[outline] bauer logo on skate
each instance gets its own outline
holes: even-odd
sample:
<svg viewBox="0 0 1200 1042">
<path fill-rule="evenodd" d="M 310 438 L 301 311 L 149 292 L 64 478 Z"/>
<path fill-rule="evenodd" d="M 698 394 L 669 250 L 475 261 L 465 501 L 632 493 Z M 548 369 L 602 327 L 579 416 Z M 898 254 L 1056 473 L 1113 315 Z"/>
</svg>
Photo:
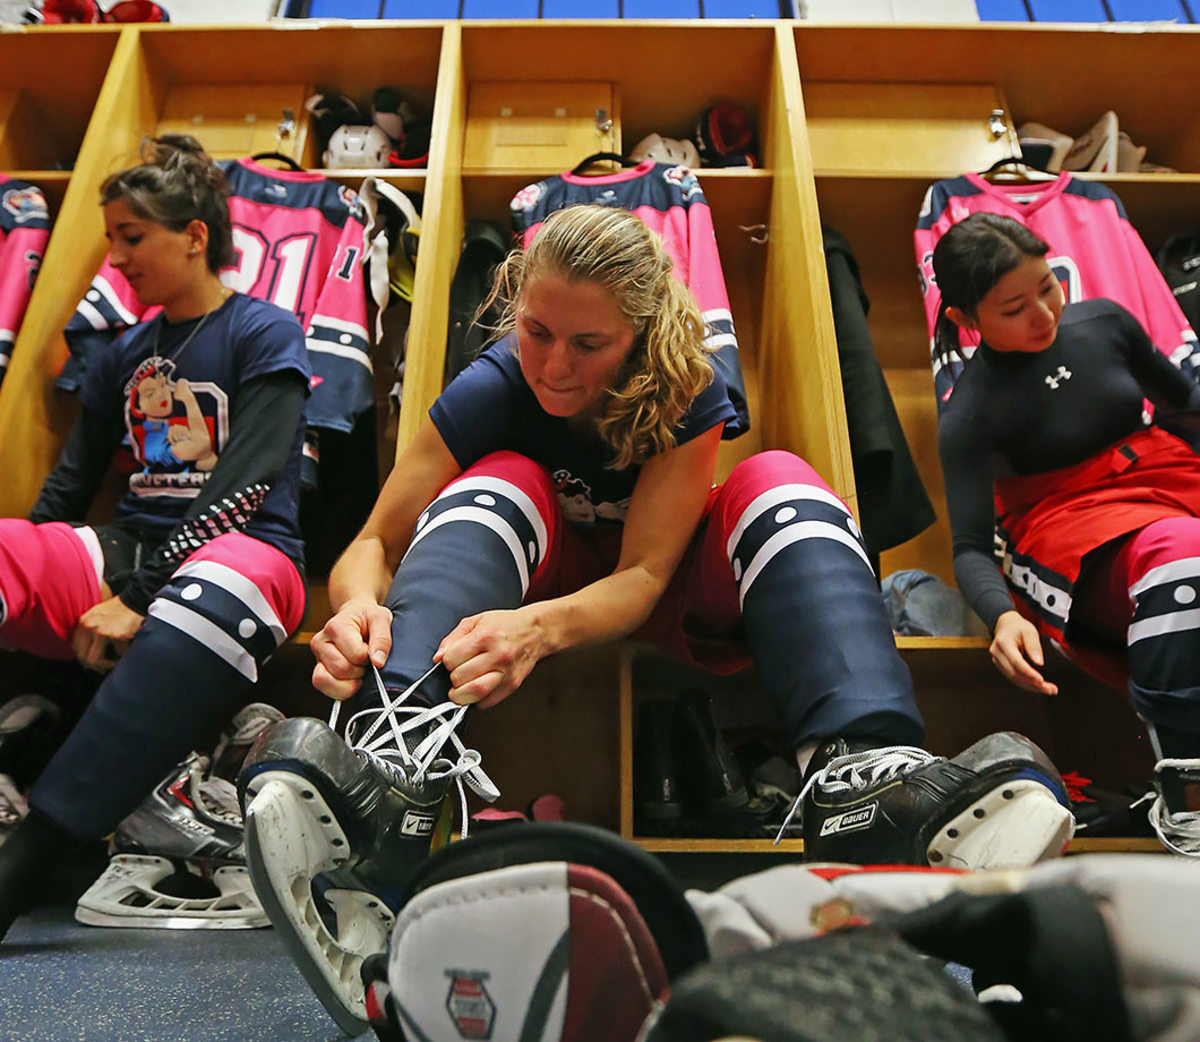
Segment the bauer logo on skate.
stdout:
<svg viewBox="0 0 1200 1042">
<path fill-rule="evenodd" d="M 873 802 L 868 806 L 831 817 L 821 824 L 820 836 L 826 836 L 846 832 L 871 826 L 879 803 Z"/>
<path fill-rule="evenodd" d="M 485 971 L 466 971 L 455 969 L 446 969 L 444 974 L 452 980 L 445 1005 L 462 1039 L 485 1040 L 490 1039 L 497 1009 L 483 982 L 491 975 Z"/>
<path fill-rule="evenodd" d="M 435 817 L 431 814 L 408 811 L 404 814 L 401 825 L 401 834 L 411 836 L 421 836 L 430 835 L 433 831 L 435 823 Z"/>
</svg>

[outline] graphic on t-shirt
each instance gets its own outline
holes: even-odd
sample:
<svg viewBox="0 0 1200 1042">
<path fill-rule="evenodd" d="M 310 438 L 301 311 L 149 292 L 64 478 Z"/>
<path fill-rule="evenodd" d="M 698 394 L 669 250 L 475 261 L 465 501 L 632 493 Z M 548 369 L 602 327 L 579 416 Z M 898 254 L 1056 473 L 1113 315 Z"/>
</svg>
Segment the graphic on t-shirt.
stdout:
<svg viewBox="0 0 1200 1042">
<path fill-rule="evenodd" d="M 591 524 L 602 521 L 623 523 L 628 512 L 630 496 L 616 501 L 602 501 L 596 504 L 593 500 L 593 491 L 588 483 L 576 477 L 567 469 L 561 468 L 553 471 L 551 475 L 564 518 L 569 522 L 577 524 Z"/>
<path fill-rule="evenodd" d="M 141 363 L 125 385 L 126 403 L 126 423 L 135 455 L 144 468 L 130 478 L 130 489 L 139 495 L 168 495 L 194 497 L 217 462 L 228 433 L 228 397 L 216 384 L 175 378 L 175 364 L 167 359 L 153 357 Z"/>
</svg>

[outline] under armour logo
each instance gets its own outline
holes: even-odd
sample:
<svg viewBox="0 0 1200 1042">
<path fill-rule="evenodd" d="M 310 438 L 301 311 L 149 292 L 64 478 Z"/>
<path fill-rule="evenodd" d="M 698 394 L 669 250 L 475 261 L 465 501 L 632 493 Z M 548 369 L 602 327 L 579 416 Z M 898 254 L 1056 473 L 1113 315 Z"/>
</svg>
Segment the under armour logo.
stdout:
<svg viewBox="0 0 1200 1042">
<path fill-rule="evenodd" d="M 1044 382 L 1053 390 L 1057 390 L 1062 381 L 1070 379 L 1073 374 L 1064 366 L 1060 365 L 1057 370 L 1053 375 L 1047 375 Z"/>
</svg>

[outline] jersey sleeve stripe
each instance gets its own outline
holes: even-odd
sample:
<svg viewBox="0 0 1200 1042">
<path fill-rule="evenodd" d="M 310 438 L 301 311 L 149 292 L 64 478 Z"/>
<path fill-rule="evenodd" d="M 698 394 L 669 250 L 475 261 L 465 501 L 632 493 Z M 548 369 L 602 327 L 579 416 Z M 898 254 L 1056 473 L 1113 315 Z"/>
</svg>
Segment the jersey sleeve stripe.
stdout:
<svg viewBox="0 0 1200 1042">
<path fill-rule="evenodd" d="M 324 340 L 309 336 L 306 340 L 307 349 L 312 352 L 335 355 L 351 360 L 361 365 L 369 371 L 373 373 L 373 367 L 369 356 L 361 346 L 349 345 L 334 341 Z"/>
</svg>

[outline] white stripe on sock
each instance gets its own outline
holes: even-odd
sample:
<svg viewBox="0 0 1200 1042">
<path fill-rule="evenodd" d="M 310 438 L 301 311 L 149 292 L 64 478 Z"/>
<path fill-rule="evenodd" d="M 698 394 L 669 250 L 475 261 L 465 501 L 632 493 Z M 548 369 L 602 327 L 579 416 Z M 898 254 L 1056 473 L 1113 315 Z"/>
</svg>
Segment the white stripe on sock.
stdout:
<svg viewBox="0 0 1200 1042">
<path fill-rule="evenodd" d="M 72 527 L 73 533 L 79 538 L 90 558 L 98 584 L 103 584 L 104 564 L 103 550 L 94 529 L 89 526 Z"/>
<path fill-rule="evenodd" d="M 1200 629 L 1200 608 L 1190 610 L 1173 612 L 1137 622 L 1131 623 L 1128 629 L 1127 645 L 1131 645 L 1141 640 L 1156 637 L 1169 633 Z M 1196 639 L 1200 639 L 1199 633 Z"/>
<path fill-rule="evenodd" d="M 237 598 L 274 634 L 277 646 L 286 639 L 287 633 L 277 615 L 257 585 L 234 568 L 212 560 L 188 561 L 173 573 L 178 576 L 195 576 L 211 582 Z"/>
<path fill-rule="evenodd" d="M 548 542 L 548 536 L 544 521 L 532 499 L 518 486 L 504 479 L 488 475 L 474 475 L 467 478 L 461 478 L 448 485 L 438 498 L 453 492 L 457 493 L 476 489 L 500 494 L 513 501 L 534 530 L 538 545 L 537 562 L 544 560 Z"/>
<path fill-rule="evenodd" d="M 829 539 L 849 547 L 860 557 L 870 570 L 870 562 L 857 540 L 845 530 L 827 521 L 806 521 L 790 524 L 776 533 L 763 544 L 743 573 L 740 580 L 739 603 L 743 607 L 746 595 L 757 576 L 772 558 L 787 546 L 806 539 Z"/>
<path fill-rule="evenodd" d="M 1168 582 L 1200 577 L 1200 557 L 1187 557 L 1152 568 L 1129 587 L 1130 598 L 1136 598 L 1148 589 Z"/>
<path fill-rule="evenodd" d="M 433 530 L 450 522 L 472 522 L 482 525 L 499 535 L 509 549 L 517 568 L 521 584 L 522 598 L 528 590 L 529 576 L 524 549 L 516 532 L 499 514 L 485 508 L 464 505 L 446 510 L 430 520 L 419 530 L 412 540 L 406 553 L 405 558 L 421 540 Z"/>
<path fill-rule="evenodd" d="M 173 601 L 158 597 L 149 606 L 148 615 L 157 618 L 195 640 L 207 648 L 252 682 L 257 682 L 257 666 L 253 657 L 224 631 L 202 615 Z"/>
<path fill-rule="evenodd" d="M 846 505 L 833 493 L 823 488 L 807 484 L 794 483 L 776 486 L 765 491 L 751 501 L 739 518 L 727 543 L 726 552 L 728 557 L 732 561 L 736 546 L 746 529 L 766 511 L 779 504 L 796 500 L 805 500 L 821 502 L 834 506 L 851 517 Z"/>
</svg>

